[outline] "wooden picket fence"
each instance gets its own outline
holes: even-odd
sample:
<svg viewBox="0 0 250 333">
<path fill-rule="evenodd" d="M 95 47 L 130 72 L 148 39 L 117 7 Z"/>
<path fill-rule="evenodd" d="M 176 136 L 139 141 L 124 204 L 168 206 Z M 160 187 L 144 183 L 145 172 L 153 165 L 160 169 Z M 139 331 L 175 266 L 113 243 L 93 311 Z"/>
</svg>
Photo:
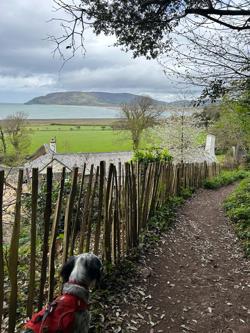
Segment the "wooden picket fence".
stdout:
<svg viewBox="0 0 250 333">
<path fill-rule="evenodd" d="M 16 191 L 16 202 L 13 217 L 12 237 L 9 244 L 3 244 L 3 200 L 5 188 L 5 178 L 4 171 L 0 171 L 0 332 L 3 321 L 8 322 L 6 332 L 12 333 L 18 330 L 17 325 L 24 316 L 29 317 L 34 309 L 40 309 L 45 302 L 53 299 L 56 288 L 60 288 L 58 273 L 58 268 L 67 260 L 68 256 L 90 251 L 101 256 L 105 263 L 114 265 L 127 255 L 138 245 L 141 232 L 146 228 L 150 217 L 156 209 L 164 205 L 170 196 L 178 195 L 182 188 L 198 188 L 206 178 L 214 176 L 219 173 L 219 166 L 214 163 L 209 166 L 205 163 L 195 164 L 175 164 L 164 162 L 147 164 L 130 163 L 106 166 L 105 162 L 101 162 L 99 166 L 92 165 L 88 171 L 86 165 L 80 170 L 76 167 L 69 176 L 63 168 L 60 176 L 60 180 L 56 179 L 51 168 L 47 169 L 46 177 L 39 175 L 37 168 L 32 170 L 31 184 L 28 184 L 30 201 L 27 207 L 23 208 L 24 195 L 23 191 L 24 183 L 24 171 L 19 169 Z M 23 263 L 20 241 L 23 227 L 28 228 L 28 252 Z M 27 314 L 20 313 L 20 296 L 23 292 L 26 298 L 24 307 Z M 24 226 L 24 219 L 29 209 L 29 223 Z M 43 194 L 44 201 L 41 207 L 39 201 Z M 8 311 L 4 310 L 3 304 L 8 304 Z M 62 237 L 58 231 L 63 225 Z"/>
</svg>

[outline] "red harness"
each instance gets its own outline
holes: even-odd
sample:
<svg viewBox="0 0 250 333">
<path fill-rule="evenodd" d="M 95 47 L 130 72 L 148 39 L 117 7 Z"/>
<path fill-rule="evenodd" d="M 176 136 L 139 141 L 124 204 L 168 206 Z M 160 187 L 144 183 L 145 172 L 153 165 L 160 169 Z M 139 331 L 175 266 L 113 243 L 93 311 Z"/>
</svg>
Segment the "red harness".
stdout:
<svg viewBox="0 0 250 333">
<path fill-rule="evenodd" d="M 71 333 L 74 324 L 75 318 L 74 312 L 79 311 L 84 311 L 88 309 L 88 305 L 81 299 L 76 296 L 69 294 L 64 295 L 60 296 L 47 306 L 37 313 L 33 315 L 31 319 L 25 325 L 25 329 L 31 329 L 35 333 Z"/>
</svg>

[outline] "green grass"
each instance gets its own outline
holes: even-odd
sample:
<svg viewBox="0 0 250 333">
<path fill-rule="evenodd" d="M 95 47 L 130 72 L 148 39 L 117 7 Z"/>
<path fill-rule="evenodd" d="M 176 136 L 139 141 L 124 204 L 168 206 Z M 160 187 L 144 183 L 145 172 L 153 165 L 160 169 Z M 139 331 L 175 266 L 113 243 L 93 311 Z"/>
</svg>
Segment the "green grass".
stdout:
<svg viewBox="0 0 250 333">
<path fill-rule="evenodd" d="M 33 153 L 38 148 L 45 143 L 49 143 L 52 137 L 56 137 L 57 143 L 57 151 L 61 153 L 66 152 L 93 152 L 124 151 L 132 149 L 132 143 L 127 132 L 114 132 L 110 126 L 84 126 L 54 125 L 42 126 L 34 126 L 27 128 L 31 133 L 31 144 L 29 149 L 29 153 Z"/>
<path fill-rule="evenodd" d="M 249 177 L 241 182 L 236 189 L 226 200 L 224 204 L 224 207 L 228 216 L 234 224 L 235 230 L 238 236 L 241 240 L 245 251 L 248 256 L 250 255 L 250 205 L 249 207 L 250 199 L 250 177 Z"/>
<path fill-rule="evenodd" d="M 216 189 L 223 186 L 230 184 L 238 180 L 243 179 L 249 176 L 250 174 L 248 171 L 244 170 L 232 170 L 228 171 L 223 171 L 217 176 L 210 179 L 205 180 L 203 185 L 204 185 L 205 188 L 210 189 Z"/>
</svg>

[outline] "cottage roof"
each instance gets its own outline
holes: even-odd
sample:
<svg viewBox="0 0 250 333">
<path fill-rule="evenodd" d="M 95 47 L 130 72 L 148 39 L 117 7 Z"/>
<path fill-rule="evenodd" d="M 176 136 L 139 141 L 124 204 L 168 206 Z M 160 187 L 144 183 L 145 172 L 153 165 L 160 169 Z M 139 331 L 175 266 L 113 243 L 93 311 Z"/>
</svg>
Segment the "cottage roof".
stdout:
<svg viewBox="0 0 250 333">
<path fill-rule="evenodd" d="M 38 168 L 40 173 L 46 173 L 46 168 L 52 166 L 55 173 L 60 172 L 64 166 L 67 172 L 72 171 L 74 167 L 82 168 L 86 162 L 86 171 L 88 172 L 92 164 L 96 166 L 100 164 L 101 161 L 106 161 L 107 165 L 111 163 L 117 166 L 119 162 L 124 163 L 131 159 L 133 153 L 129 151 L 121 152 L 111 152 L 89 153 L 57 153 L 55 146 L 52 150 L 50 145 L 44 144 L 31 156 L 29 160 L 24 166 L 29 173 L 32 168 Z M 180 156 L 180 150 L 170 149 L 170 152 L 174 159 L 174 163 L 178 163 L 182 161 L 186 163 L 198 163 L 206 161 L 209 164 L 216 161 L 215 152 L 215 136 L 208 134 L 206 142 L 206 147 L 189 148 L 184 155 Z"/>
<path fill-rule="evenodd" d="M 65 166 L 67 171 L 72 171 L 74 167 L 83 168 L 85 162 L 87 171 L 90 169 L 91 164 L 99 165 L 101 161 L 106 161 L 107 164 L 112 163 L 118 165 L 119 162 L 124 163 L 131 159 L 133 153 L 128 151 L 126 152 L 120 152 L 82 153 L 55 153 L 48 151 L 47 153 L 34 159 L 27 162 L 24 166 L 27 169 L 38 168 L 40 172 L 45 172 L 46 167 L 52 166 L 56 173 L 57 169 L 61 170 L 62 167 Z"/>
</svg>

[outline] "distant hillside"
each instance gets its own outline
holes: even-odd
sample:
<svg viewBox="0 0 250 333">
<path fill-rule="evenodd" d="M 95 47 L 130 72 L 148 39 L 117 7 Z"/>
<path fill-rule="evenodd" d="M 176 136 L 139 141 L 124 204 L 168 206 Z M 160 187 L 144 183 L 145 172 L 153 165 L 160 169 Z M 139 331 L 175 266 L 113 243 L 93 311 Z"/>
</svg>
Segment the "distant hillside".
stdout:
<svg viewBox="0 0 250 333">
<path fill-rule="evenodd" d="M 178 108 L 178 107 L 191 108 L 193 107 L 194 101 L 192 100 L 177 100 L 179 101 L 175 101 L 167 103 L 166 103 L 169 107 Z"/>
<path fill-rule="evenodd" d="M 36 97 L 29 101 L 24 104 L 34 104 L 57 105 L 71 105 L 100 106 L 119 106 L 123 103 L 129 103 L 142 96 L 128 93 L 118 93 L 96 92 L 86 92 L 72 91 L 70 92 L 61 92 L 51 93 L 45 96 Z M 157 104 L 170 106 L 171 107 L 186 106 L 190 106 L 190 101 L 180 101 L 168 103 L 162 101 L 154 100 Z"/>
<path fill-rule="evenodd" d="M 85 92 L 73 91 L 71 92 L 61 92 L 51 93 L 45 96 L 36 97 L 29 101 L 24 104 L 37 104 L 54 105 L 52 104 L 61 105 L 75 105 L 98 106 L 118 106 L 123 103 L 128 103 L 141 96 L 127 93 L 117 93 L 95 92 Z M 158 101 L 154 101 L 160 104 L 165 104 L 164 102 Z"/>
</svg>

